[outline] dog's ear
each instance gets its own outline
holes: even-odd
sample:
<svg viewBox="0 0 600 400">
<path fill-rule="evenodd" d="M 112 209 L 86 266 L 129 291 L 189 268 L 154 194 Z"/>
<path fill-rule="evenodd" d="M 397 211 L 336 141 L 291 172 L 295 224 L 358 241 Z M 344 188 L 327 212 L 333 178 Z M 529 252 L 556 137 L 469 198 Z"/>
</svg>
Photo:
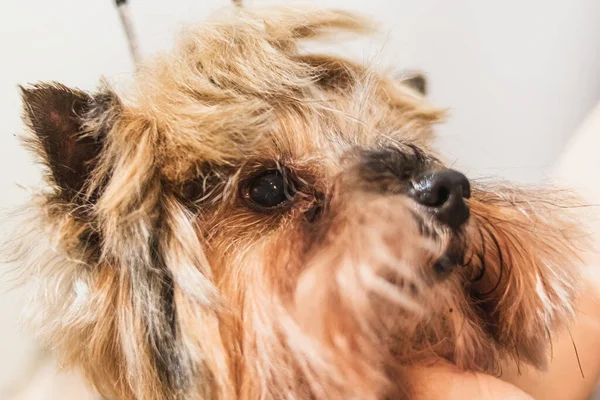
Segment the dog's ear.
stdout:
<svg viewBox="0 0 600 400">
<path fill-rule="evenodd" d="M 402 83 L 410 87 L 423 95 L 427 95 L 427 79 L 425 75 L 419 72 L 409 72 L 403 74 L 402 79 Z"/>
<path fill-rule="evenodd" d="M 105 114 L 109 109 L 113 109 L 118 100 L 115 94 L 107 90 L 95 95 L 54 83 L 44 83 L 21 88 L 24 110 L 24 120 L 34 135 L 28 141 L 49 169 L 50 178 L 60 192 L 61 197 L 70 202 L 80 195 L 101 151 L 106 130 L 101 128 L 99 121 L 106 120 Z"/>
</svg>

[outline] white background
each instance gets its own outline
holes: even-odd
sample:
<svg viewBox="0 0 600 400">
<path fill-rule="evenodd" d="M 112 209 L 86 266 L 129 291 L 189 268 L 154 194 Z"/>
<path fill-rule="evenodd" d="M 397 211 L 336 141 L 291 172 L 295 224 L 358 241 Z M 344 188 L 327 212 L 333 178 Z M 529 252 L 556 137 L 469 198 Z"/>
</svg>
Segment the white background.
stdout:
<svg viewBox="0 0 600 400">
<path fill-rule="evenodd" d="M 439 129 L 441 146 L 451 162 L 471 175 L 496 176 L 523 181 L 542 180 L 562 150 L 569 136 L 600 97 L 600 0 L 507 0 L 503 1 L 461 0 L 326 0 L 318 4 L 358 10 L 380 20 L 381 34 L 373 39 L 351 42 L 340 49 L 359 59 L 374 61 L 381 65 L 424 70 L 430 79 L 430 99 L 437 105 L 450 108 L 451 117 L 447 124 Z M 85 89 L 93 89 L 102 75 L 114 81 L 126 80 L 132 67 L 119 20 L 111 0 L 32 0 L 12 1 L 4 0 L 0 9 L 0 207 L 5 208 L 26 200 L 26 193 L 16 184 L 36 184 L 39 173 L 13 135 L 22 131 L 17 85 L 44 80 L 54 80 Z M 201 20 L 220 7 L 229 5 L 227 0 L 131 0 L 133 17 L 144 53 L 148 54 L 168 48 L 181 23 Z M 9 381 L 29 353 L 29 338 L 18 330 L 17 319 L 22 292 L 0 293 L 0 388 Z"/>
</svg>

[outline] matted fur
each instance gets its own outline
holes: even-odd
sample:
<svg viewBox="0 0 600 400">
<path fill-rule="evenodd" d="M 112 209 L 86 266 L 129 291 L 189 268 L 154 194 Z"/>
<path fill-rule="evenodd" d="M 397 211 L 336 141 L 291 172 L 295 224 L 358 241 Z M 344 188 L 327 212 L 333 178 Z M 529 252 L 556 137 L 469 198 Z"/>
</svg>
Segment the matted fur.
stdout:
<svg viewBox="0 0 600 400">
<path fill-rule="evenodd" d="M 141 67 L 130 92 L 121 98 L 106 86 L 93 96 L 51 83 L 24 88 L 25 116 L 32 132 L 26 141 L 48 168 L 47 186 L 38 192 L 24 214 L 29 220 L 11 250 L 24 277 L 37 283 L 30 315 L 42 340 L 56 350 L 65 365 L 80 368 L 101 393 L 112 399 L 374 399 L 410 397 L 410 365 L 444 359 L 468 370 L 498 373 L 500 361 L 509 358 L 543 368 L 549 357 L 551 334 L 564 327 L 574 313 L 580 231 L 568 213 L 569 197 L 555 191 L 473 182 L 469 223 L 457 232 L 437 222 L 428 211 L 405 195 L 404 189 L 418 172 L 443 168 L 443 163 L 430 146 L 433 126 L 445 115 L 406 84 L 366 66 L 337 57 L 305 53 L 299 41 L 328 33 L 369 31 L 369 23 L 356 15 L 339 11 L 282 8 L 254 11 L 242 10 L 187 31 L 174 52 L 156 58 Z M 252 177 L 265 170 L 280 170 L 290 184 L 289 200 L 273 210 L 255 209 L 244 194 Z M 433 266 L 451 254 L 453 265 L 445 271 Z"/>
</svg>

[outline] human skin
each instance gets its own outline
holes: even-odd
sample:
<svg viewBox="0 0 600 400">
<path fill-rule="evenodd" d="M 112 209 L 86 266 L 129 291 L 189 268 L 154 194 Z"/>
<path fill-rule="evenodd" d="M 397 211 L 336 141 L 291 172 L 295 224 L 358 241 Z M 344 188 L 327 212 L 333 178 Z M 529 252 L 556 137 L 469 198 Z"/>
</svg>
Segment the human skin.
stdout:
<svg viewBox="0 0 600 400">
<path fill-rule="evenodd" d="M 458 400 L 469 399 L 492 400 L 529 400 L 533 398 L 511 384 L 489 375 L 477 373 L 464 372 L 451 365 L 443 363 L 431 367 L 415 368 L 413 386 L 416 400 Z"/>
</svg>

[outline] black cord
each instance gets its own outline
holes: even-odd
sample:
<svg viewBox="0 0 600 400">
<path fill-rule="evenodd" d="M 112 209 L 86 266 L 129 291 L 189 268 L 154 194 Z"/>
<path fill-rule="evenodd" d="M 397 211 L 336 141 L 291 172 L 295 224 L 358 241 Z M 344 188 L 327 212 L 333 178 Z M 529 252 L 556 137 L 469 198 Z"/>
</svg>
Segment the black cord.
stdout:
<svg viewBox="0 0 600 400">
<path fill-rule="evenodd" d="M 118 7 L 122 5 L 127 3 L 127 0 L 115 0 L 116 6 Z"/>
</svg>

